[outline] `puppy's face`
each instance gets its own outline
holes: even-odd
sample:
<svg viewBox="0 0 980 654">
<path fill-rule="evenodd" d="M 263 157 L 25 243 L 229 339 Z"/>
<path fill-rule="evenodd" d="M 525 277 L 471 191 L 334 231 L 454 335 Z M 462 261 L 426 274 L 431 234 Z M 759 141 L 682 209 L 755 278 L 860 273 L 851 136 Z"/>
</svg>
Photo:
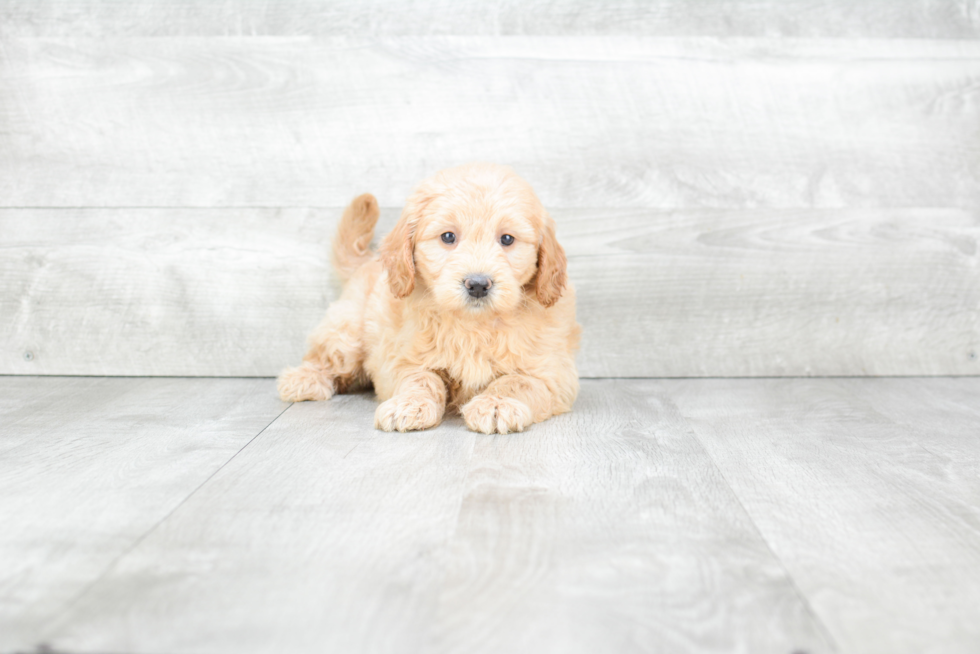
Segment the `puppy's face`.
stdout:
<svg viewBox="0 0 980 654">
<path fill-rule="evenodd" d="M 415 290 L 428 295 L 441 308 L 448 311 L 487 312 L 508 312 L 528 301 L 528 296 L 548 306 L 557 301 L 565 284 L 565 255 L 554 237 L 553 223 L 528 184 L 507 168 L 484 164 L 475 164 L 445 171 L 424 182 L 410 199 L 398 224 L 382 245 L 382 255 L 395 296 L 406 296 Z"/>
<path fill-rule="evenodd" d="M 536 272 L 540 232 L 526 202 L 496 190 L 489 192 L 458 193 L 436 196 L 422 217 L 416 230 L 414 252 L 417 279 L 441 307 L 450 309 L 510 311 L 523 301 L 523 288 Z"/>
</svg>

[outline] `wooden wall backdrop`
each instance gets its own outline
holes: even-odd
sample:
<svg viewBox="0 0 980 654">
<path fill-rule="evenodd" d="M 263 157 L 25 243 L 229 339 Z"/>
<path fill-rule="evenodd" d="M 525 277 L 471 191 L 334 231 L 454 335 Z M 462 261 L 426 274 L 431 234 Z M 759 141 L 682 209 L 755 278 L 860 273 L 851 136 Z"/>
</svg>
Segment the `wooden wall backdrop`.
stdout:
<svg viewBox="0 0 980 654">
<path fill-rule="evenodd" d="M 271 375 L 302 356 L 305 336 L 337 293 L 326 249 L 341 208 L 359 192 L 374 191 L 385 208 L 381 226 L 390 227 L 412 186 L 435 170 L 476 159 L 511 164 L 532 183 L 557 219 L 579 295 L 584 337 L 579 362 L 582 376 L 980 375 L 980 3 L 976 0 L 728 0 L 420 2 L 195 1 L 0 0 L 0 373 L 108 375 Z"/>
</svg>

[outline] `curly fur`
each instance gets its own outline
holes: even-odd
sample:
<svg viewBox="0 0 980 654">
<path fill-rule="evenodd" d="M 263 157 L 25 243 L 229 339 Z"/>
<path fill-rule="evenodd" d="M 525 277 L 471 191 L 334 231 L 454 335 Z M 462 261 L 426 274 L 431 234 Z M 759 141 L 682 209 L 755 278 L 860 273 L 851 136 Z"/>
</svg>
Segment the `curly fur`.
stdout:
<svg viewBox="0 0 980 654">
<path fill-rule="evenodd" d="M 488 164 L 472 164 L 440 172 L 422 183 L 408 200 L 398 222 L 374 254 L 368 248 L 378 216 L 377 202 L 369 193 L 356 198 L 343 214 L 334 243 L 334 264 L 346 286 L 310 339 L 310 347 L 301 366 L 285 370 L 279 377 L 279 393 L 285 401 L 319 400 L 372 383 L 381 402 L 375 414 L 375 427 L 389 431 L 419 430 L 437 425 L 447 410 L 460 412 L 469 428 L 484 433 L 511 433 L 571 409 L 579 388 L 574 359 L 581 331 L 575 319 L 574 291 L 567 278 L 565 253 L 555 236 L 554 223 L 528 184 L 507 167 Z M 486 298 L 475 302 L 462 286 L 465 276 L 487 274 L 494 282 Z M 457 234 L 457 242 L 448 246 L 439 238 L 447 230 Z M 516 237 L 513 245 L 502 247 L 499 236 L 506 233 Z"/>
</svg>

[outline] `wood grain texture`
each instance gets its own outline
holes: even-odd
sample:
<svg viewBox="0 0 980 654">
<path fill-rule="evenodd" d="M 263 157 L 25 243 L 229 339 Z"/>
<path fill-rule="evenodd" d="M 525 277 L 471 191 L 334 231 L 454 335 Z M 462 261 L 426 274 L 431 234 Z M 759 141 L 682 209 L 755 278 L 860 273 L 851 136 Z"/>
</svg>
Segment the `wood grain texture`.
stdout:
<svg viewBox="0 0 980 654">
<path fill-rule="evenodd" d="M 273 376 L 289 362 L 301 359 L 307 334 L 315 327 L 336 291 L 331 285 L 328 248 L 340 211 L 305 210 L 119 210 L 3 212 L 0 222 L 4 255 L 0 260 L 0 342 L 4 342 L 4 367 L 16 373 Z"/>
<path fill-rule="evenodd" d="M 295 405 L 117 565 L 44 636 L 59 650 L 149 652 L 417 652 L 424 651 L 593 652 L 611 644 L 619 652 L 664 647 L 670 651 L 821 652 L 832 650 L 786 576 L 684 424 L 643 382 L 590 382 L 575 413 L 507 438 L 475 437 L 454 418 L 435 430 L 413 435 L 378 434 L 369 427 L 375 404 L 368 396 L 343 396 L 329 402 Z"/>
<path fill-rule="evenodd" d="M 680 35 L 789 37 L 972 38 L 980 37 L 980 12 L 973 0 L 867 0 L 857 3 L 840 0 L 715 0 L 707 2 L 619 0 L 597 3 L 578 0 L 499 0 L 479 2 L 435 0 L 395 3 L 385 0 L 317 2 L 313 0 L 240 0 L 202 3 L 191 0 L 5 0 L 0 3 L 0 36 L 166 36 L 195 35 L 222 36 L 289 35 L 526 35 L 533 34 L 566 35 L 621 34 L 671 36 Z"/>
<path fill-rule="evenodd" d="M 980 498 L 980 446 L 978 442 L 980 414 L 980 378 L 961 379 L 940 378 L 924 383 L 916 379 L 891 378 L 872 380 L 838 380 L 838 384 L 851 394 L 855 401 L 863 402 L 874 411 L 912 431 L 919 446 L 944 459 L 947 472 L 960 482 L 975 484 Z M 914 403 L 908 400 L 914 396 Z"/>
<path fill-rule="evenodd" d="M 0 652 L 33 649 L 43 628 L 70 606 L 107 568 L 282 412 L 287 405 L 277 401 L 272 380 L 78 379 L 0 377 L 0 554 Z M 19 407 L 7 405 L 11 398 L 24 398 Z"/>
<path fill-rule="evenodd" d="M 918 447 L 928 451 L 934 456 L 938 468 L 930 471 L 941 476 L 946 484 L 954 484 L 969 497 L 980 499 L 980 401 L 980 377 L 968 378 L 937 378 L 925 383 L 917 379 L 891 378 L 871 380 L 860 379 L 838 380 L 838 384 L 858 403 L 896 423 L 913 438 Z M 951 519 L 971 524 L 980 531 L 980 514 L 976 510 L 978 503 L 974 502 L 966 513 L 953 503 L 948 503 L 944 510 Z"/>
<path fill-rule="evenodd" d="M 836 650 L 714 466 L 668 398 L 648 381 L 587 381 L 573 412 L 538 425 L 524 435 L 477 437 L 431 638 L 424 652 L 479 654 L 485 652 L 541 653 L 646 652 L 827 652 Z"/>
<path fill-rule="evenodd" d="M 92 394 L 93 384 L 90 379 L 65 377 L 54 377 L 32 382 L 22 378 L 0 377 L 0 451 L 16 447 L 34 438 L 36 433 L 51 428 L 52 416 L 44 411 L 54 404 L 65 404 L 67 399 L 87 392 Z M 90 395 L 80 401 L 90 401 L 94 398 Z M 96 389 L 93 394 L 97 397 L 100 391 Z M 65 419 L 70 419 L 70 413 L 65 415 Z"/>
<path fill-rule="evenodd" d="M 0 62 L 0 206 L 340 206 L 361 189 L 373 189 L 384 206 L 397 206 L 420 180 L 438 169 L 478 159 L 511 164 L 531 181 L 548 207 L 976 207 L 980 201 L 980 120 L 980 41 L 663 38 L 610 36 L 468 37 L 323 37 L 206 38 L 202 37 L 4 38 Z"/>
<path fill-rule="evenodd" d="M 980 373 L 980 218 L 975 212 L 948 209 L 748 211 L 591 210 L 554 210 L 560 239 L 568 253 L 584 331 L 578 362 L 582 376 L 974 375 Z M 302 357 L 306 338 L 337 293 L 326 253 L 341 209 L 179 209 L 0 210 L 0 371 L 19 374 L 79 374 L 272 376 Z M 384 234 L 398 216 L 397 207 L 384 210 L 378 232 Z"/>
<path fill-rule="evenodd" d="M 901 652 L 975 653 L 980 642 L 980 487 L 977 482 L 978 444 L 978 379 L 906 380 L 697 380 L 666 382 L 660 387 L 673 398 L 753 520 L 843 651 L 890 654 Z M 952 387 L 958 398 L 942 401 Z"/>
<path fill-rule="evenodd" d="M 390 435 L 370 429 L 375 402 L 366 394 L 292 406 L 163 519 L 153 499 L 185 486 L 206 458 L 217 457 L 267 406 L 279 411 L 269 380 L 0 378 L 0 443 L 21 439 L 0 452 L 0 651 L 117 652 L 217 653 L 302 652 L 668 652 L 972 654 L 980 641 L 980 502 L 979 379 L 587 380 L 574 411 L 515 435 L 492 437 L 467 433 L 457 417 L 423 434 Z M 27 414 L 4 397 L 36 404 Z"/>
<path fill-rule="evenodd" d="M 849 210 L 843 211 L 647 212 L 608 212 L 604 221 L 575 211 L 561 222 L 562 236 L 571 253 L 570 274 L 576 282 L 584 330 L 579 365 L 586 376 L 682 377 L 687 376 L 826 376 L 979 374 L 980 370 L 980 217 L 974 212 L 935 210 Z"/>
<path fill-rule="evenodd" d="M 474 435 L 458 427 L 413 434 L 385 434 L 372 430 L 375 402 L 371 396 L 339 396 L 330 401 L 294 405 L 94 586 L 46 636 L 57 648 L 71 651 L 180 652 L 415 652 L 430 627 L 446 551 L 458 512 Z"/>
</svg>

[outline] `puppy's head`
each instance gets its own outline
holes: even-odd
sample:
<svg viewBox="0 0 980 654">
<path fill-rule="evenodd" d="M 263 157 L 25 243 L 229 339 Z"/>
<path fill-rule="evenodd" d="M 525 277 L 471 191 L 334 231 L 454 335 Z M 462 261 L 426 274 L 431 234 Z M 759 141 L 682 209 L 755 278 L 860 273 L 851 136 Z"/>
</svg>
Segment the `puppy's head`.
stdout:
<svg viewBox="0 0 980 654">
<path fill-rule="evenodd" d="M 507 167 L 489 164 L 471 164 L 440 172 L 422 183 L 409 199 L 397 224 L 381 245 L 382 258 L 393 293 L 398 297 L 406 297 L 417 289 L 427 294 L 444 310 L 506 312 L 532 299 L 547 307 L 558 301 L 567 282 L 565 253 L 555 238 L 554 223 L 528 184 Z"/>
</svg>

